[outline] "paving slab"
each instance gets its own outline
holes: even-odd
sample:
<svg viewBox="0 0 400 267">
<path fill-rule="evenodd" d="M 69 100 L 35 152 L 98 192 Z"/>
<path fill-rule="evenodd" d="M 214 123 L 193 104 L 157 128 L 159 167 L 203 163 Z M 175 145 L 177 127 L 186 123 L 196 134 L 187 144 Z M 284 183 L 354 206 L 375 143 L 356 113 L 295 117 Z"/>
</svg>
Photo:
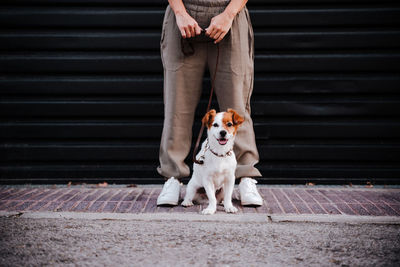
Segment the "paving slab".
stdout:
<svg viewBox="0 0 400 267">
<path fill-rule="evenodd" d="M 264 200 L 263 205 L 255 207 L 249 206 L 244 206 L 240 204 L 238 188 L 236 187 L 233 196 L 233 203 L 239 210 L 237 214 L 229 214 L 230 218 L 243 215 L 255 216 L 259 215 L 264 218 L 292 218 L 313 218 L 312 221 L 321 220 L 345 218 L 350 219 L 359 216 L 364 218 L 371 217 L 381 218 L 385 222 L 384 217 L 391 218 L 400 218 L 400 188 L 353 188 L 336 186 L 326 187 L 266 186 L 260 185 L 258 189 Z M 179 213 L 192 215 L 197 214 L 203 209 L 206 202 L 188 208 L 180 206 L 156 206 L 156 200 L 161 190 L 162 185 L 146 185 L 138 187 L 113 187 L 95 188 L 74 186 L 70 187 L 27 187 L 0 186 L 0 213 L 7 214 L 11 212 L 23 213 L 42 212 L 108 213 L 147 214 L 174 214 Z M 216 214 L 226 214 L 222 206 L 218 206 Z M 181 199 L 185 193 L 186 186 L 182 186 Z"/>
</svg>

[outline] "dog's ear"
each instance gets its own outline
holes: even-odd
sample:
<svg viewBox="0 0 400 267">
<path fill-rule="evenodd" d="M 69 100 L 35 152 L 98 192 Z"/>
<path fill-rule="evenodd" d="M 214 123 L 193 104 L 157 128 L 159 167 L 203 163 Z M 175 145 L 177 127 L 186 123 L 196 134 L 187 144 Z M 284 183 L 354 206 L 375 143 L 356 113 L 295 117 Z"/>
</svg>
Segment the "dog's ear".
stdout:
<svg viewBox="0 0 400 267">
<path fill-rule="evenodd" d="M 241 125 L 244 121 L 244 117 L 240 116 L 236 111 L 230 108 L 229 109 L 228 107 L 227 112 L 232 114 L 232 121 L 234 125 Z"/>
<path fill-rule="evenodd" d="M 208 127 L 209 129 L 211 126 L 213 121 L 215 116 L 216 116 L 216 110 L 214 109 L 212 109 L 206 113 L 202 119 L 202 123 Z"/>
</svg>

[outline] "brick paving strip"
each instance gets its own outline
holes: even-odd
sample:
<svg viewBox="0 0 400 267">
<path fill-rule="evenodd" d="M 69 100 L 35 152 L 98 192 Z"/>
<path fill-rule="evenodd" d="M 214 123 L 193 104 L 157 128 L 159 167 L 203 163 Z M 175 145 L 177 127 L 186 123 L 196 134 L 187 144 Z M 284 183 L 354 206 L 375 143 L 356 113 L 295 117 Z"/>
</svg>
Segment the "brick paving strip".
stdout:
<svg viewBox="0 0 400 267">
<path fill-rule="evenodd" d="M 176 212 L 181 213 L 198 212 L 204 208 L 200 204 L 187 208 L 181 206 L 167 207 L 156 205 L 156 199 L 162 187 L 108 188 L 81 188 L 77 187 L 65 188 L 38 188 L 30 187 L 22 188 L 18 187 L 0 186 L 0 211 L 31 212 L 42 212 L 46 211 L 61 212 L 74 212 L 143 213 Z M 288 214 L 317 215 L 321 214 L 330 215 L 400 216 L 400 188 L 351 188 L 329 187 L 300 188 L 292 187 L 265 187 L 260 186 L 259 191 L 264 199 L 264 205 L 260 207 L 244 207 L 240 205 L 238 188 L 234 192 L 234 205 L 239 208 L 239 213 L 253 213 L 283 215 Z M 217 213 L 224 213 L 223 206 L 218 206 Z M 185 189 L 181 189 L 181 197 L 183 197 Z"/>
</svg>

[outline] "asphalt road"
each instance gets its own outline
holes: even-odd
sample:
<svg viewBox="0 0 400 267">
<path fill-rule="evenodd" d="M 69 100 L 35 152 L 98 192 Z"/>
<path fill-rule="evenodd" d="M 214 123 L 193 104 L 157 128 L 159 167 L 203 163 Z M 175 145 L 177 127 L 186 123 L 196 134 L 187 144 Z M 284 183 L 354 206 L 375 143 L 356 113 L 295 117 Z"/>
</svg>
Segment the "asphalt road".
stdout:
<svg viewBox="0 0 400 267">
<path fill-rule="evenodd" d="M 65 219 L 32 219 L 16 217 L 0 217 L 0 266 L 7 266 L 169 266 L 294 266 L 400 266 L 400 225 L 392 225 L 329 223 L 288 223 L 226 222 L 144 221 Z"/>
</svg>

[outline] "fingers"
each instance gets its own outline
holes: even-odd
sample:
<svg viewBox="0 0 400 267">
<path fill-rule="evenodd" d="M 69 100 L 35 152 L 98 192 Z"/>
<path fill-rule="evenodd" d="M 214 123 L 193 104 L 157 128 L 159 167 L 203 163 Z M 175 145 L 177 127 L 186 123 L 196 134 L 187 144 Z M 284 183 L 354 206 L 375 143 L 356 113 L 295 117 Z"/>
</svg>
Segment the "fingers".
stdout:
<svg viewBox="0 0 400 267">
<path fill-rule="evenodd" d="M 216 44 L 218 43 L 225 37 L 226 33 L 221 33 L 221 34 L 216 41 L 213 42 Z"/>
<path fill-rule="evenodd" d="M 209 26 L 206 30 L 206 35 L 215 40 L 214 42 L 215 44 L 221 41 L 226 35 L 232 26 L 233 20 L 228 14 L 224 12 L 212 18 Z"/>
<path fill-rule="evenodd" d="M 195 36 L 201 33 L 202 29 L 201 28 L 195 20 L 187 14 L 183 14 L 185 15 L 176 15 L 176 22 L 183 38 L 190 38 Z"/>
<path fill-rule="evenodd" d="M 194 34 L 192 29 L 190 28 L 192 27 L 186 26 L 182 27 L 180 29 L 181 34 L 183 38 L 191 38 Z"/>
<path fill-rule="evenodd" d="M 179 30 L 181 31 L 181 34 L 183 38 L 186 38 L 186 33 L 184 28 L 180 28 Z"/>
<path fill-rule="evenodd" d="M 225 36 L 227 33 L 226 31 L 222 30 L 222 28 L 213 25 L 206 29 L 206 34 L 211 38 L 215 40 L 214 42 L 215 44 L 220 42 Z"/>
<path fill-rule="evenodd" d="M 205 34 L 210 37 L 211 32 L 215 29 L 214 28 L 212 24 L 210 24 L 209 27 L 206 28 L 205 30 L 206 30 Z"/>
<path fill-rule="evenodd" d="M 191 38 L 192 36 L 191 28 L 188 26 L 184 28 L 186 29 L 185 30 L 187 38 Z"/>
<path fill-rule="evenodd" d="M 218 30 L 214 25 L 211 25 L 211 27 L 208 27 L 206 30 L 206 35 L 210 36 L 209 37 L 214 39 L 214 37 Z"/>
<path fill-rule="evenodd" d="M 186 33 L 184 28 L 183 28 L 181 29 L 180 30 L 181 34 L 183 38 L 186 38 Z"/>
<path fill-rule="evenodd" d="M 196 35 L 200 35 L 202 31 L 202 28 L 197 24 L 196 23 L 195 30 Z"/>
<path fill-rule="evenodd" d="M 225 35 L 223 31 L 219 31 L 214 35 L 214 39 L 217 40 L 219 39 L 221 35 Z M 214 43 L 216 43 L 215 41 Z"/>
<path fill-rule="evenodd" d="M 197 23 L 193 23 L 195 24 L 189 24 L 185 26 L 183 26 L 181 30 L 181 34 L 183 38 L 189 38 L 194 37 L 197 35 L 201 34 L 202 29 L 201 28 Z"/>
<path fill-rule="evenodd" d="M 197 36 L 196 35 L 196 34 L 194 30 L 195 27 L 193 25 L 189 25 L 190 38 L 191 37 Z"/>
<path fill-rule="evenodd" d="M 202 29 L 198 24 L 196 21 L 194 24 L 190 25 L 189 26 L 191 34 L 191 37 L 195 37 L 196 35 L 200 35 L 202 30 Z"/>
</svg>

